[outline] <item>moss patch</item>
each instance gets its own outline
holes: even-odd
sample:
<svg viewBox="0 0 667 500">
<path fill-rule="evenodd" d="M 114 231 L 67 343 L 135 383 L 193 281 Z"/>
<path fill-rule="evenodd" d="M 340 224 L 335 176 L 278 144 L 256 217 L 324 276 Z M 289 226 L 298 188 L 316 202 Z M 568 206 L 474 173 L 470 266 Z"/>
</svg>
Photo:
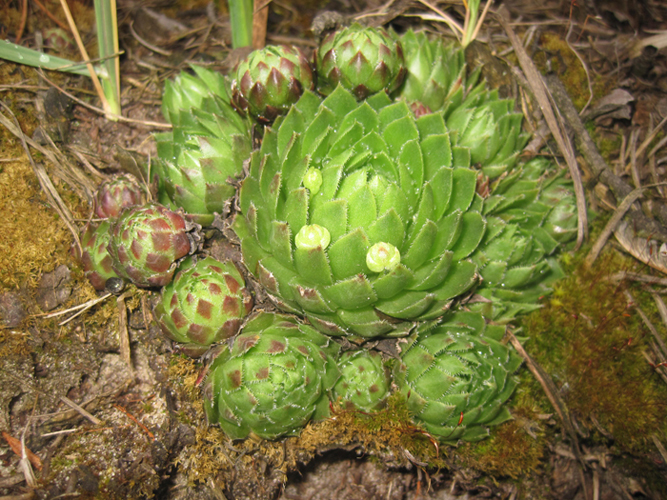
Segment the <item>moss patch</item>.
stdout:
<svg viewBox="0 0 667 500">
<path fill-rule="evenodd" d="M 642 353 L 649 348 L 650 335 L 638 316 L 628 304 L 624 291 L 628 285 L 610 280 L 611 275 L 623 270 L 631 270 L 639 265 L 614 251 L 606 251 L 591 269 L 587 269 L 580 263 L 573 263 L 568 271 L 569 277 L 557 285 L 545 308 L 530 315 L 523 322 L 525 332 L 530 338 L 526 348 L 552 377 L 559 388 L 566 403 L 579 422 L 591 431 L 593 439 L 603 439 L 603 432 L 598 432 L 596 422 L 614 437 L 616 443 L 622 451 L 640 453 L 652 433 L 666 436 L 667 422 L 664 417 L 667 406 L 667 388 L 647 362 Z M 641 289 L 635 288 L 631 292 L 643 308 L 652 302 L 651 298 L 643 299 Z"/>
</svg>

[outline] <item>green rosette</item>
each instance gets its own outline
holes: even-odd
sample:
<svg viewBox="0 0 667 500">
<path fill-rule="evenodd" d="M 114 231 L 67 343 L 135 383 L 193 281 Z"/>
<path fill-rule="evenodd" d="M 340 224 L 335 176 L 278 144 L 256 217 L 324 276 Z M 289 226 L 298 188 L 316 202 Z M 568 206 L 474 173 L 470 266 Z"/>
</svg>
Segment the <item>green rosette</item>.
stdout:
<svg viewBox="0 0 667 500">
<path fill-rule="evenodd" d="M 324 335 L 288 316 L 262 313 L 246 324 L 241 334 L 234 339 L 232 347 L 222 352 L 210 366 L 208 377 L 204 386 L 205 409 L 209 422 L 218 423 L 228 436 L 234 439 L 243 439 L 252 434 L 265 439 L 271 439 L 298 434 L 309 421 L 329 417 L 329 392 L 340 375 L 336 362 L 339 346 Z"/>
</svg>

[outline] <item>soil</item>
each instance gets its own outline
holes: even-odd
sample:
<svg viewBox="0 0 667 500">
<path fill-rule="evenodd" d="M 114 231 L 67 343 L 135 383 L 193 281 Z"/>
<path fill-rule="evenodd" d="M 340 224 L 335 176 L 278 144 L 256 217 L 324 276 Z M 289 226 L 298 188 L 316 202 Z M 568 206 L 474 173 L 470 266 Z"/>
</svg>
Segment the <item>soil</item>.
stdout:
<svg viewBox="0 0 667 500">
<path fill-rule="evenodd" d="M 73 318 L 75 306 L 99 298 L 70 251 L 74 238 L 45 191 L 40 171 L 47 175 L 79 230 L 91 217 L 94 186 L 117 171 L 141 175 L 141 165 L 157 155 L 153 134 L 162 130 L 161 99 L 163 84 L 194 61 L 227 73 L 244 51 L 233 51 L 226 7 L 198 0 L 147 2 L 118 2 L 123 115 L 132 121 L 111 121 L 85 104 L 98 105 L 89 79 L 0 62 L 0 111 L 9 122 L 0 128 L 0 426 L 0 499 L 121 498 L 200 499 L 482 499 L 667 499 L 667 372 L 659 345 L 667 329 L 659 299 L 665 290 L 664 241 L 664 186 L 647 188 L 631 217 L 633 232 L 624 244 L 610 240 L 592 268 L 583 261 L 622 198 L 633 188 L 667 181 L 664 120 L 667 115 L 667 53 L 664 48 L 637 45 L 658 30 L 667 30 L 667 8 L 659 0 L 560 2 L 511 0 L 503 3 L 532 60 L 543 73 L 558 77 L 577 112 L 584 110 L 585 126 L 603 163 L 629 188 L 623 195 L 596 168 L 575 126 L 574 137 L 592 219 L 589 239 L 582 248 L 565 253 L 561 261 L 568 274 L 538 311 L 514 327 L 536 369 L 521 369 L 521 384 L 510 405 L 514 420 L 499 427 L 482 443 L 438 448 L 406 418 L 402 427 L 341 410 L 328 421 L 309 425 L 300 436 L 272 442 L 249 439 L 235 443 L 204 419 L 200 383 L 207 360 L 191 360 L 161 333 L 150 315 L 157 293 L 130 288 L 120 296 L 109 296 Z M 417 25 L 452 37 L 445 24 L 434 21 L 426 3 L 409 2 L 283 0 L 269 5 L 268 43 L 297 43 L 310 52 L 317 42 L 310 23 L 324 8 L 337 13 L 317 20 L 315 32 L 335 21 L 364 14 L 375 23 L 390 23 L 398 31 Z M 470 66 L 481 66 L 488 84 L 516 98 L 537 138 L 527 148 L 563 160 L 547 132 L 504 29 L 493 12 L 466 54 Z M 78 60 L 75 43 L 59 25 L 67 23 L 57 0 L 43 0 L 44 10 L 35 2 L 6 2 L 0 7 L 0 36 L 30 47 L 44 46 L 51 53 Z M 96 53 L 92 1 L 69 2 L 89 53 Z M 239 251 L 217 229 L 211 229 L 205 250 L 214 256 L 235 256 Z M 11 132 L 12 113 L 29 139 L 33 165 L 17 135 Z M 440 7 L 462 22 L 463 7 L 455 2 L 439 2 Z M 387 411 L 400 423 L 401 409 L 390 405 Z M 20 20 L 23 3 L 29 7 L 25 24 Z M 77 100 L 64 97 L 55 84 Z M 641 245 L 656 249 L 641 254 Z"/>
</svg>

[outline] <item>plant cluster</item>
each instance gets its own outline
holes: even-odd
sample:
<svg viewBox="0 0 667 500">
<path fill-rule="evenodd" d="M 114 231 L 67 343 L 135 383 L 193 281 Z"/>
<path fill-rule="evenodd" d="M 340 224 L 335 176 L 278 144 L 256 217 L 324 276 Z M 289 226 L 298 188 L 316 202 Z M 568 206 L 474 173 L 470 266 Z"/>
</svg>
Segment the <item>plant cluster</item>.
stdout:
<svg viewBox="0 0 667 500">
<path fill-rule="evenodd" d="M 539 306 L 538 300 L 562 274 L 554 256 L 577 230 L 570 183 L 544 159 L 520 163 L 519 154 L 527 141 L 513 103 L 477 82 L 478 73 L 468 74 L 462 49 L 411 31 L 401 35 L 355 25 L 327 35 L 310 63 L 297 47 L 271 47 L 249 54 L 230 78 L 196 66 L 166 84 L 162 110 L 174 129 L 157 136 L 159 157 L 155 177 L 160 202 L 126 208 L 84 239 L 84 266 L 96 288 L 113 275 L 145 287 L 164 287 L 154 316 L 167 336 L 198 354 L 221 341 L 204 387 L 206 415 L 235 440 L 252 434 L 268 439 L 298 433 L 309 420 L 328 417 L 331 401 L 366 413 L 381 409 L 392 391 L 403 396 L 415 422 L 445 442 L 482 440 L 490 427 L 511 418 L 504 404 L 514 391 L 520 358 L 502 342 L 506 322 Z M 229 210 L 246 271 L 285 315 L 262 312 L 245 319 L 253 304 L 242 275 L 233 263 L 188 256 L 199 252 L 199 224 L 207 225 Z M 405 337 L 393 359 L 371 348 L 374 340 Z M 232 207 L 228 201 L 237 194 L 239 202 Z"/>
</svg>

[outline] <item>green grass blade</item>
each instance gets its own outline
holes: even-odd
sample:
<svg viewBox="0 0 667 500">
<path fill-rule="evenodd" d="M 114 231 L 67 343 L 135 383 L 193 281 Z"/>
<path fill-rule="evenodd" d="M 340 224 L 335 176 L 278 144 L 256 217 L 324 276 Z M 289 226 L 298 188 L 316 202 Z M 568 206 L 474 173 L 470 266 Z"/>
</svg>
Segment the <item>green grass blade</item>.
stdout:
<svg viewBox="0 0 667 500">
<path fill-rule="evenodd" d="M 105 71 L 106 75 L 100 79 L 107 100 L 109 104 L 109 109 L 105 111 L 118 115 L 121 115 L 120 100 L 120 79 L 119 60 L 118 55 L 119 51 L 116 4 L 116 0 L 94 0 L 97 29 L 99 58 L 103 60 L 102 65 Z"/>
<path fill-rule="evenodd" d="M 78 63 L 58 57 L 46 54 L 42 52 L 17 45 L 3 39 L 0 43 L 0 58 L 8 60 L 15 63 L 52 70 L 72 73 L 90 77 L 90 74 L 84 63 Z"/>
<path fill-rule="evenodd" d="M 233 48 L 237 48 L 252 45 L 253 11 L 253 0 L 228 0 L 230 16 L 230 22 L 232 30 L 232 42 Z"/>
</svg>

